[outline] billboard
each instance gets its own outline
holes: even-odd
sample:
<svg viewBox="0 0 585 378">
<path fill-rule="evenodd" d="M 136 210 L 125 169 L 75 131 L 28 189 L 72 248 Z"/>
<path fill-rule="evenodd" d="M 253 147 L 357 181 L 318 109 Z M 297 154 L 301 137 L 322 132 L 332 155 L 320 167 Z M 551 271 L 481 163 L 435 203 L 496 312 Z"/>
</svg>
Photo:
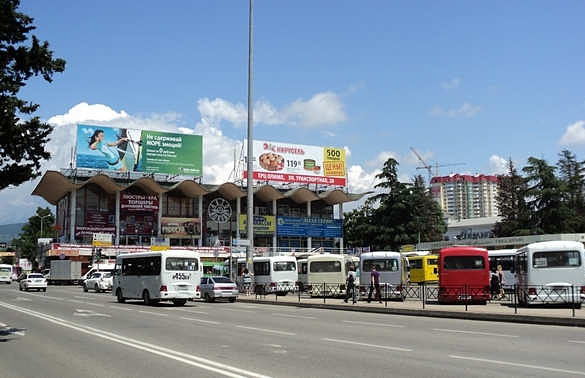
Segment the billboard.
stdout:
<svg viewBox="0 0 585 378">
<path fill-rule="evenodd" d="M 77 125 L 76 168 L 85 168 L 126 172 L 130 171 L 152 173 L 171 174 L 189 176 L 202 176 L 202 136 L 144 130 L 105 127 L 101 126 Z"/>
<path fill-rule="evenodd" d="M 163 235 L 168 238 L 192 238 L 194 237 L 199 238 L 201 233 L 200 230 L 200 218 L 184 218 L 166 217 L 162 217 L 161 222 L 161 230 Z"/>
<path fill-rule="evenodd" d="M 344 148 L 314 146 L 295 144 L 254 140 L 253 145 L 254 152 L 253 161 L 253 179 L 261 181 L 272 181 L 292 183 L 315 184 L 338 186 L 346 186 L 346 171 L 345 152 Z M 247 177 L 248 172 L 244 170 L 244 177 Z"/>
<path fill-rule="evenodd" d="M 338 219 L 330 219 L 315 217 L 301 217 L 279 216 L 277 218 L 277 235 L 280 236 L 316 237 L 328 237 L 330 238 L 343 237 L 342 226 L 342 220 Z"/>
<path fill-rule="evenodd" d="M 276 221 L 275 216 L 267 215 L 269 216 L 261 216 L 253 215 L 254 223 L 253 230 L 255 235 L 270 235 L 274 234 Z M 239 220 L 239 228 L 240 232 L 247 232 L 247 215 L 241 214 Z"/>
</svg>

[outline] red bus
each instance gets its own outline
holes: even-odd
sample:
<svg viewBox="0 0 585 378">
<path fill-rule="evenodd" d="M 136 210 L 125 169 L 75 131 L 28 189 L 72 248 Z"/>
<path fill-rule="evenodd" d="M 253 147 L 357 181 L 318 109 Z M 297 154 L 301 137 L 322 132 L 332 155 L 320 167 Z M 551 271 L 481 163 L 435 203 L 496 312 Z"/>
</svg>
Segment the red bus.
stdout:
<svg viewBox="0 0 585 378">
<path fill-rule="evenodd" d="M 439 254 L 439 288 L 438 299 L 439 303 L 453 303 L 469 302 L 485 304 L 490 298 L 490 276 L 488 252 L 487 249 L 471 247 L 451 247 L 442 249 Z"/>
</svg>

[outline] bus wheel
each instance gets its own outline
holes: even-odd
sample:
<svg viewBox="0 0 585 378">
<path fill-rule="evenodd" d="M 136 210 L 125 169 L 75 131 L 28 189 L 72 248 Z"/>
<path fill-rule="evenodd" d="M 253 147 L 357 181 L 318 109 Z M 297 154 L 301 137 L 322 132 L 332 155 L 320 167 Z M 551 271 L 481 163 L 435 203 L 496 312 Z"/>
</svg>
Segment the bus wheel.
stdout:
<svg viewBox="0 0 585 378">
<path fill-rule="evenodd" d="M 87 288 L 86 284 L 83 284 L 83 290 L 84 292 L 88 292 L 88 288 Z"/>
<path fill-rule="evenodd" d="M 148 306 L 152 304 L 148 290 L 144 290 L 143 293 L 142 297 L 144 302 L 144 304 Z"/>
<path fill-rule="evenodd" d="M 122 291 L 119 287 L 116 292 L 116 295 L 118 303 L 124 303 L 125 301 L 125 299 L 122 294 Z"/>
<path fill-rule="evenodd" d="M 177 306 L 181 306 L 185 305 L 187 300 L 185 299 L 174 299 L 173 302 L 174 305 Z"/>
<path fill-rule="evenodd" d="M 229 298 L 229 302 L 232 303 L 236 302 L 236 297 L 231 297 L 233 298 Z"/>
</svg>

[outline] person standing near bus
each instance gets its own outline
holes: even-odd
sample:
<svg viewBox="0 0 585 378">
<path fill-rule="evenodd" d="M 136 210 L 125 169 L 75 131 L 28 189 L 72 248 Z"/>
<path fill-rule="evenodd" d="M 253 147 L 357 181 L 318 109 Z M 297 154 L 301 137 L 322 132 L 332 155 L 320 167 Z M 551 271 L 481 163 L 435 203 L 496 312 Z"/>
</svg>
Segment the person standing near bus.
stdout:
<svg viewBox="0 0 585 378">
<path fill-rule="evenodd" d="M 346 296 L 344 300 L 345 303 L 348 303 L 348 299 L 349 299 L 351 294 L 353 303 L 354 305 L 356 301 L 355 298 L 355 291 L 356 273 L 353 266 L 351 266 L 350 268 L 349 266 L 348 274 L 346 282 Z"/>
<path fill-rule="evenodd" d="M 247 296 L 249 296 L 251 287 L 252 276 L 248 269 L 246 268 L 245 268 L 242 275 L 243 277 L 243 284 L 246 297 Z"/>
<path fill-rule="evenodd" d="M 499 299 L 503 299 L 505 297 L 504 286 L 506 283 L 504 280 L 504 274 L 502 265 L 498 265 L 496 274 L 497 274 L 499 285 Z"/>
<path fill-rule="evenodd" d="M 380 268 L 377 264 L 376 266 L 372 268 L 371 275 L 370 284 L 370 288 L 368 296 L 368 303 L 372 302 L 371 301 L 372 293 L 375 288 L 376 294 L 376 295 L 375 299 L 379 301 L 379 303 L 382 303 L 381 299 L 381 295 L 379 281 L 379 279 L 380 273 L 376 270 Z"/>
</svg>

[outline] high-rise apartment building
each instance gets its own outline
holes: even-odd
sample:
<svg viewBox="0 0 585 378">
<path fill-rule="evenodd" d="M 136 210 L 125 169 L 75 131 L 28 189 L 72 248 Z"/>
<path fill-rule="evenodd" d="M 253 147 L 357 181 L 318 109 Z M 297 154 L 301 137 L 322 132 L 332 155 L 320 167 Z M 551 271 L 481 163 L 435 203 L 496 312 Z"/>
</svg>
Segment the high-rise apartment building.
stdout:
<svg viewBox="0 0 585 378">
<path fill-rule="evenodd" d="M 455 174 L 450 176 L 434 177 L 431 180 L 431 190 L 433 198 L 440 204 L 441 208 L 447 217 L 456 220 L 485 217 L 491 217 L 499 215 L 496 198 L 498 189 L 498 177 L 491 175 L 463 175 Z"/>
</svg>

